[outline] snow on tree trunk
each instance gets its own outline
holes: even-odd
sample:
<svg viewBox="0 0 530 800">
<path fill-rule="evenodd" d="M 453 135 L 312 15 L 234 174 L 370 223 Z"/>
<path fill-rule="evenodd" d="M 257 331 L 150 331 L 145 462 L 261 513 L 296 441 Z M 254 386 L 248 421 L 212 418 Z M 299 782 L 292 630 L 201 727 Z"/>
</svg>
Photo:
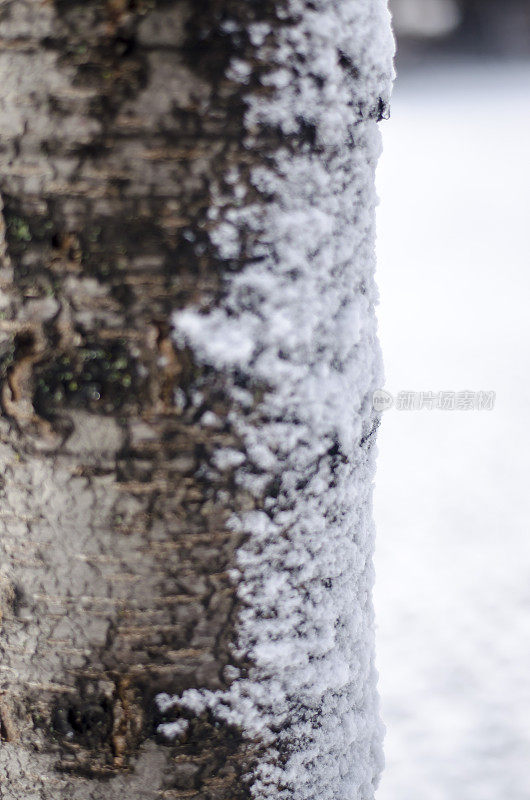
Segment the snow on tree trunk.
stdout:
<svg viewBox="0 0 530 800">
<path fill-rule="evenodd" d="M 374 315 L 374 170 L 379 148 L 377 122 L 387 111 L 392 45 L 384 0 L 194 0 L 4 0 L 0 22 L 0 188 L 4 209 L 0 323 L 2 502 L 0 544 L 0 779 L 5 800 L 150 798 L 341 800 L 372 798 L 381 765 L 371 606 L 373 532 L 370 507 L 375 419 L 370 396 L 381 381 Z"/>
<path fill-rule="evenodd" d="M 230 74 L 251 87 L 257 74 L 260 84 L 246 95 L 246 147 L 262 152 L 261 162 L 250 170 L 251 200 L 237 165 L 230 171 L 231 197 L 219 197 L 213 208 L 211 238 L 225 262 L 245 262 L 245 268 L 226 280 L 226 292 L 214 309 L 189 309 L 174 314 L 177 342 L 188 344 L 201 361 L 233 375 L 234 425 L 245 447 L 234 481 L 256 498 L 257 508 L 233 516 L 229 523 L 247 536 L 237 555 L 239 592 L 243 607 L 239 617 L 238 650 L 251 659 L 251 669 L 226 692 L 204 695 L 205 702 L 220 718 L 240 725 L 249 735 L 265 737 L 271 746 L 258 768 L 257 797 L 331 800 L 371 797 L 381 766 L 379 722 L 373 660 L 371 479 L 373 474 L 372 437 L 377 423 L 370 400 L 381 379 L 373 308 L 376 295 L 373 278 L 374 168 L 380 148 L 376 123 L 387 108 L 391 51 L 384 4 L 371 2 L 294 2 L 286 3 L 283 24 L 276 30 L 261 22 L 247 30 L 256 47 L 253 61 L 233 59 Z M 179 701 L 201 704 L 193 690 Z"/>
</svg>

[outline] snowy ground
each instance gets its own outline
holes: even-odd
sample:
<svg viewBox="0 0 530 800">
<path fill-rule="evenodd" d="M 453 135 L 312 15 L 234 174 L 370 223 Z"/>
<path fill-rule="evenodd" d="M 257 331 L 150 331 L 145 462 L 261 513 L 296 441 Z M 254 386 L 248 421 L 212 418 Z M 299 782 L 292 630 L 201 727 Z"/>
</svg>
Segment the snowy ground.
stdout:
<svg viewBox="0 0 530 800">
<path fill-rule="evenodd" d="M 385 362 L 387 391 L 496 390 L 497 400 L 495 411 L 385 411 L 380 433 L 375 512 L 378 531 L 376 609 L 378 624 L 378 662 L 386 738 L 387 766 L 377 800 L 530 800 L 530 432 L 527 413 L 530 406 L 530 241 L 530 65 L 477 64 L 435 68 L 399 76 L 393 102 L 393 117 L 383 128 L 385 151 L 379 170 L 379 325 Z"/>
</svg>

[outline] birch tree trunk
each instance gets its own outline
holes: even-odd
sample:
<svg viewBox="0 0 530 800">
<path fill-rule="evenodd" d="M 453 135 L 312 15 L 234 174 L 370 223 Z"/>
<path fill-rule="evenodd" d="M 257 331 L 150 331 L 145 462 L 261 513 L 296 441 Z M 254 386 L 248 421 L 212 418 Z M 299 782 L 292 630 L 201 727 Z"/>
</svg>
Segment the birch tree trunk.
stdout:
<svg viewBox="0 0 530 800">
<path fill-rule="evenodd" d="M 380 737 L 372 651 L 370 491 L 373 471 L 371 394 L 381 380 L 373 308 L 373 172 L 378 149 L 376 124 L 386 110 L 392 48 L 383 0 L 42 0 L 3 0 L 0 4 L 0 189 L 3 205 L 0 330 L 2 502 L 0 512 L 0 796 L 6 800 L 107 800 L 279 798 L 337 800 L 372 797 L 380 768 Z"/>
</svg>

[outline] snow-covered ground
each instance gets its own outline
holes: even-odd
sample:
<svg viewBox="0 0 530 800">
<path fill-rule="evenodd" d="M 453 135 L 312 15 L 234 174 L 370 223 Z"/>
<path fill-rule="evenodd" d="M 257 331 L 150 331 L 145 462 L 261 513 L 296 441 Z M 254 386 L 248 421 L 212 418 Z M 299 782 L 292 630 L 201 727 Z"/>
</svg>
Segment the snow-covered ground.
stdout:
<svg viewBox="0 0 530 800">
<path fill-rule="evenodd" d="M 387 766 L 377 800 L 529 800 L 530 796 L 530 348 L 530 65 L 463 64 L 400 75 L 395 88 L 392 119 L 383 126 L 385 151 L 379 167 L 378 278 L 380 293 L 379 323 L 388 391 L 496 390 L 497 399 L 494 411 L 385 411 L 380 432 L 376 490 L 378 663 L 386 737 Z"/>
</svg>

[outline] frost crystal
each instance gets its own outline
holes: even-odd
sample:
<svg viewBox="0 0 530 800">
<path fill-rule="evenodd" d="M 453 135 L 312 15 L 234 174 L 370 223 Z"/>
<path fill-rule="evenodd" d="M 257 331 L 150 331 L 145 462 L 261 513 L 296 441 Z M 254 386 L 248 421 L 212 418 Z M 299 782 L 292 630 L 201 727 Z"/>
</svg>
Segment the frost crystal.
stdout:
<svg viewBox="0 0 530 800">
<path fill-rule="evenodd" d="M 252 39 L 271 68 L 261 79 L 274 91 L 260 96 L 249 94 L 246 124 L 250 143 L 262 127 L 273 125 L 285 134 L 287 144 L 251 175 L 255 188 L 273 200 L 253 206 L 235 204 L 219 221 L 211 236 L 222 259 L 238 255 L 243 230 L 254 249 L 245 270 L 230 278 L 222 304 L 204 315 L 191 308 L 174 316 L 176 339 L 192 347 L 197 358 L 226 372 L 236 368 L 253 383 L 269 387 L 258 409 L 233 420 L 245 444 L 245 461 L 234 470 L 239 484 L 261 498 L 267 485 L 275 483 L 279 489 L 266 499 L 263 510 L 240 516 L 232 523 L 250 535 L 239 553 L 239 595 L 245 607 L 239 618 L 238 649 L 250 657 L 254 665 L 248 678 L 235 679 L 227 693 L 190 693 L 187 706 L 206 707 L 270 744 L 253 786 L 254 797 L 264 800 L 365 800 L 372 798 L 382 764 L 381 741 L 373 653 L 371 488 L 374 469 L 370 435 L 375 422 L 370 396 L 382 383 L 374 310 L 374 170 L 381 146 L 376 121 L 387 104 L 392 72 L 393 46 L 385 0 L 289 0 L 285 22 L 270 33 L 264 25 L 252 31 Z M 249 69 L 239 61 L 232 64 L 231 77 L 245 82 Z M 310 129 L 312 141 L 294 148 L 287 143 L 301 132 Z"/>
<path fill-rule="evenodd" d="M 165 737 L 166 739 L 171 740 L 183 735 L 186 731 L 189 724 L 188 720 L 178 719 L 172 722 L 159 724 L 157 728 L 157 732 Z"/>
</svg>

